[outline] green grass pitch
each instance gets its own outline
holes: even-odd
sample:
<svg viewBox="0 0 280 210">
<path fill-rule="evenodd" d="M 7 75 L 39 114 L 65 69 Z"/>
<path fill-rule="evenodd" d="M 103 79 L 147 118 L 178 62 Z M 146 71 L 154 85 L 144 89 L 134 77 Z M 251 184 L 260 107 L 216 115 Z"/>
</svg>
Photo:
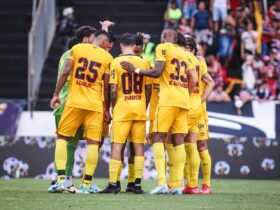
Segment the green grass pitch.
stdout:
<svg viewBox="0 0 280 210">
<path fill-rule="evenodd" d="M 120 209 L 129 210 L 171 210 L 188 209 L 192 210 L 199 209 L 220 209 L 227 210 L 231 209 L 236 210 L 250 209 L 254 210 L 259 209 L 264 210 L 273 209 L 280 209 L 280 181 L 244 180 L 212 180 L 212 186 L 214 193 L 211 195 L 184 195 L 180 196 L 164 195 L 156 195 L 152 196 L 148 194 L 140 195 L 135 195 L 122 192 L 121 194 L 111 195 L 98 194 L 92 195 L 68 194 L 67 193 L 59 194 L 53 194 L 47 193 L 49 182 L 45 180 L 25 179 L 13 179 L 11 180 L 0 180 L 0 209 L 57 209 L 67 209 L 116 210 Z M 156 181 L 143 181 L 143 189 L 147 192 L 156 185 Z M 105 187 L 108 181 L 104 179 L 96 179 L 96 183 L 101 187 Z M 126 181 L 122 181 L 122 191 L 126 189 Z M 79 184 L 79 180 L 75 180 L 75 184 Z"/>
</svg>

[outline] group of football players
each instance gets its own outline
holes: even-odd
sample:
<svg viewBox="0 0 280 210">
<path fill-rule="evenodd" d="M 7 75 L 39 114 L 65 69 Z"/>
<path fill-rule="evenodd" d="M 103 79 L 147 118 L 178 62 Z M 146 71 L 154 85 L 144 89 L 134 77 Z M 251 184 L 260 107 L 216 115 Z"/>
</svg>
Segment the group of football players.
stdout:
<svg viewBox="0 0 280 210">
<path fill-rule="evenodd" d="M 158 185 L 150 191 L 150 194 L 210 194 L 211 159 L 206 142 L 209 138 L 208 127 L 208 119 L 206 107 L 206 100 L 214 86 L 214 82 L 207 72 L 207 66 L 199 51 L 199 47 L 192 37 L 183 35 L 173 28 L 165 28 L 161 35 L 161 43 L 155 49 L 155 65 L 141 57 L 143 46 L 143 38 L 141 33 L 133 34 L 125 33 L 119 39 L 121 54 L 113 59 L 109 52 L 115 41 L 114 35 L 107 29 L 115 24 L 109 21 L 103 21 L 101 31 L 89 26 L 82 26 L 76 31 L 75 36 L 69 42 L 69 50 L 64 53 L 59 64 L 57 85 L 50 105 L 54 110 L 57 128 L 57 138 L 55 152 L 55 171 L 58 175 L 49 188 L 48 192 L 72 192 L 88 194 L 101 193 L 117 193 L 121 191 L 120 176 L 123 166 L 125 145 L 128 140 L 130 150 L 128 180 L 126 191 L 136 194 L 144 193 L 141 183 L 145 160 L 144 151 L 144 145 L 146 141 L 146 112 L 149 106 L 150 134 L 147 142 L 152 144 L 154 155 L 154 160 L 157 172 Z M 111 153 L 109 165 L 109 182 L 107 187 L 101 191 L 92 180 L 98 161 L 98 156 L 104 137 L 109 136 L 109 123 L 111 123 Z M 85 139 L 87 143 L 87 150 L 84 171 L 81 185 L 77 189 L 72 183 L 72 173 L 74 161 L 74 153 L 79 139 Z M 203 186 L 198 190 L 198 179 L 200 164 L 203 172 Z M 169 168 L 169 172 L 167 177 L 167 164 Z M 185 179 L 185 187 L 181 186 Z M 164 155 L 167 150 L 168 158 Z"/>
</svg>

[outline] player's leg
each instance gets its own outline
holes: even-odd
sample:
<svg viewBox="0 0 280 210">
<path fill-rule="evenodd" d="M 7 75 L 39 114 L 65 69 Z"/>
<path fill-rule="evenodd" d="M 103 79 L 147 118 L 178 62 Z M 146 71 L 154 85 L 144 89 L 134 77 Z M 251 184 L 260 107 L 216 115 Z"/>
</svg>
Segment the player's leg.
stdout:
<svg viewBox="0 0 280 210">
<path fill-rule="evenodd" d="M 168 132 L 174 120 L 176 109 L 173 108 L 175 107 L 159 107 L 161 106 L 157 107 L 155 119 L 153 123 L 153 128 L 152 139 L 153 143 L 154 159 L 157 172 L 158 180 L 158 186 L 151 190 L 149 194 L 163 194 L 168 193 L 168 189 L 166 177 L 166 169 L 165 165 L 166 163 L 164 146 L 164 142 L 166 138 Z"/>
<path fill-rule="evenodd" d="M 134 184 L 135 179 L 134 166 L 134 159 L 135 157 L 134 146 L 132 142 L 129 142 L 129 150 L 128 167 L 128 182 L 126 190 L 126 192 L 132 192 L 134 191 L 134 187 L 135 183 Z"/>
<path fill-rule="evenodd" d="M 199 154 L 201 162 L 201 164 L 203 179 L 202 189 L 200 191 L 201 194 L 209 194 L 212 192 L 211 187 L 211 182 L 210 184 L 211 178 L 211 157 L 208 148 L 207 140 L 209 139 L 209 136 L 207 123 L 204 123 L 199 125 L 199 129 L 198 138 L 197 147 Z"/>
<path fill-rule="evenodd" d="M 168 186 L 169 189 L 174 187 L 175 185 L 176 180 L 174 180 L 175 175 L 174 175 L 176 172 L 174 166 L 175 149 L 172 142 L 172 135 L 170 134 L 168 134 L 165 142 L 165 148 L 167 152 L 168 156 L 169 173 Z"/>
<path fill-rule="evenodd" d="M 97 167 L 99 151 L 99 146 L 101 141 L 102 133 L 102 129 L 103 113 L 101 112 L 88 111 L 84 111 L 85 115 L 83 123 L 84 129 L 85 127 L 84 136 L 87 141 L 87 150 L 85 162 L 85 166 L 81 187 L 81 192 L 85 194 L 93 193 L 97 193 L 98 191 L 99 190 L 90 185 L 96 168 Z"/>
<path fill-rule="evenodd" d="M 58 177 L 56 186 L 54 186 L 54 192 L 64 191 L 67 190 L 66 175 L 67 153 L 67 140 L 71 139 L 76 133 L 77 130 L 81 124 L 83 119 L 84 115 L 81 109 L 78 109 L 70 107 L 66 107 L 63 111 L 57 132 L 58 135 L 56 143 L 55 154 L 55 161 L 57 168 Z"/>
<path fill-rule="evenodd" d="M 185 149 L 188 157 L 189 163 L 189 172 L 190 170 L 189 179 L 187 185 L 183 191 L 183 193 L 188 194 L 198 194 L 199 192 L 197 187 L 198 185 L 198 180 L 200 161 L 199 154 L 197 150 L 197 135 L 198 131 L 197 122 L 200 118 L 200 114 L 199 116 L 191 117 L 188 118 L 189 121 L 193 121 L 192 125 L 196 125 L 191 127 L 190 126 L 189 132 L 185 138 Z"/>
<path fill-rule="evenodd" d="M 175 176 L 170 178 L 174 180 L 174 182 L 173 186 L 170 190 L 170 194 L 182 194 L 181 187 L 181 185 L 183 177 L 183 173 L 185 165 L 186 157 L 186 153 L 184 143 L 184 137 L 188 130 L 187 126 L 187 117 L 188 111 L 184 109 L 177 108 L 176 118 L 172 125 L 171 129 L 170 129 L 172 136 L 172 141 L 174 148 L 174 161 L 173 165 L 175 173 L 170 175 Z"/>
<path fill-rule="evenodd" d="M 126 121 L 122 122 L 113 122 L 112 126 L 112 130 L 111 141 L 112 142 L 111 147 L 111 155 L 109 165 L 109 182 L 108 186 L 100 193 L 117 193 L 119 192 L 117 184 L 118 178 L 120 173 L 123 160 L 123 149 L 125 145 L 126 139 L 130 130 L 131 125 L 132 121 Z"/>
<path fill-rule="evenodd" d="M 128 138 L 130 142 L 133 142 L 133 147 L 135 155 L 134 160 L 134 178 L 135 176 L 134 182 L 134 184 L 135 182 L 133 194 L 141 194 L 145 192 L 142 189 L 141 183 L 143 174 L 145 158 L 144 155 L 144 144 L 146 140 L 146 121 L 142 120 L 144 121 L 133 121 L 129 137 Z"/>
</svg>

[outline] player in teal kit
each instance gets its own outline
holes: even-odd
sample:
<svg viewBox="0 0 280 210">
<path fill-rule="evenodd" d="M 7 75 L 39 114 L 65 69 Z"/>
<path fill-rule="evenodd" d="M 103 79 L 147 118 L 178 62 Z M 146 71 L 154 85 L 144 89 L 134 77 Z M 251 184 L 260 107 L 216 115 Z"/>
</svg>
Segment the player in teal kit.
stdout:
<svg viewBox="0 0 280 210">
<path fill-rule="evenodd" d="M 74 162 L 74 155 L 76 147 L 78 142 L 77 140 L 82 140 L 83 138 L 83 132 L 81 127 L 77 132 L 74 138 L 67 143 L 67 161 L 66 170 L 65 172 L 67 177 L 68 187 L 70 192 L 74 192 L 75 188 L 72 183 L 72 174 Z M 61 104 L 55 109 L 54 109 L 53 113 L 55 117 L 56 128 L 58 128 L 58 125 L 65 105 L 67 94 L 68 96 L 69 84 L 69 80 L 67 80 L 60 93 L 59 96 Z M 64 53 L 60 59 L 58 69 L 58 77 L 59 79 L 61 73 L 62 73 L 63 68 L 71 49 L 75 44 L 78 44 L 78 40 L 76 37 L 72 37 L 69 41 L 68 48 L 70 49 L 64 52 Z M 56 182 L 56 180 L 53 180 L 48 190 L 49 192 L 53 192 L 53 186 Z M 54 173 L 58 173 L 57 172 L 56 164 L 54 168 Z"/>
</svg>

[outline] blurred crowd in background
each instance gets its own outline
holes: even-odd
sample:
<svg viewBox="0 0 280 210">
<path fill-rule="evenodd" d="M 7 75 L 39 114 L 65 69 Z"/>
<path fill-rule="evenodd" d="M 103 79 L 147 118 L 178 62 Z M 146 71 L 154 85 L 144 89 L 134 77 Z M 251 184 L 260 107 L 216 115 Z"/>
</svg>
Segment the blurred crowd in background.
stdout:
<svg viewBox="0 0 280 210">
<path fill-rule="evenodd" d="M 210 74 L 216 82 L 216 86 L 208 101 L 220 102 L 224 101 L 226 102 L 235 100 L 236 107 L 242 107 L 243 104 L 251 100 L 280 100 L 280 0 L 271 1 L 267 0 L 262 1 L 234 0 L 213 0 L 209 1 L 195 0 L 173 0 L 168 3 L 167 9 L 164 15 L 165 27 L 176 27 L 181 33 L 193 36 L 202 47 L 202 52 L 206 59 L 208 66 L 208 70 Z"/>
<path fill-rule="evenodd" d="M 224 102 L 235 101 L 237 109 L 237 113 L 241 114 L 240 108 L 247 102 L 253 100 L 280 100 L 280 0 L 260 0 L 256 1 L 248 0 L 212 0 L 208 1 L 198 0 L 169 0 L 164 17 L 164 27 L 176 27 L 181 33 L 193 36 L 202 48 L 202 54 L 206 59 L 208 66 L 208 71 L 215 81 L 216 85 L 214 90 L 209 98 L 209 101 L 218 102 Z M 59 23 L 57 28 L 57 32 L 61 37 L 62 44 L 67 43 L 67 38 L 72 36 L 77 27 L 73 6 L 73 0 L 60 0 L 61 4 L 58 4 L 59 12 Z M 153 53 L 155 46 L 150 40 L 150 36 L 147 34 L 144 51 L 153 60 Z"/>
</svg>

